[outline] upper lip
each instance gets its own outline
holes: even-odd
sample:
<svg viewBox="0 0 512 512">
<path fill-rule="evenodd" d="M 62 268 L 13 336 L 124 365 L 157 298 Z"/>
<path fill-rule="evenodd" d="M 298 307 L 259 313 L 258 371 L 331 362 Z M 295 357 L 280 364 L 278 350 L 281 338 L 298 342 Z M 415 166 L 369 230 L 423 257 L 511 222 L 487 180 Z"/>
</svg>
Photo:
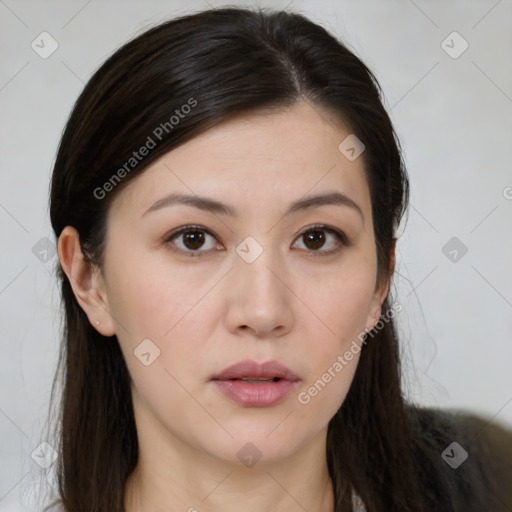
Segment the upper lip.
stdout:
<svg viewBox="0 0 512 512">
<path fill-rule="evenodd" d="M 249 379 L 267 379 L 265 378 L 271 379 L 276 378 L 293 381 L 299 381 L 299 377 L 288 368 L 282 364 L 276 361 L 271 361 L 260 363 L 250 360 L 244 360 L 226 368 L 220 373 L 213 376 L 211 380 L 221 380 L 240 379 L 244 378 Z"/>
</svg>

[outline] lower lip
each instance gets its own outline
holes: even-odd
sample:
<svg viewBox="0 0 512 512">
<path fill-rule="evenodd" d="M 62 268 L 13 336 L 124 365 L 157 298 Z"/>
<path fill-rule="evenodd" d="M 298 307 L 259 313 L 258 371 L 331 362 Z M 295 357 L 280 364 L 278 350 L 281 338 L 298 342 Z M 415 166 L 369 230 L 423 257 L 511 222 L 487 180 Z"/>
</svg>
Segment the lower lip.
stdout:
<svg viewBox="0 0 512 512">
<path fill-rule="evenodd" d="M 274 405 L 281 401 L 290 393 L 298 382 L 282 379 L 276 382 L 268 381 L 257 383 L 251 383 L 238 380 L 214 380 L 215 385 L 229 398 L 241 405 L 245 407 L 266 407 Z"/>
</svg>

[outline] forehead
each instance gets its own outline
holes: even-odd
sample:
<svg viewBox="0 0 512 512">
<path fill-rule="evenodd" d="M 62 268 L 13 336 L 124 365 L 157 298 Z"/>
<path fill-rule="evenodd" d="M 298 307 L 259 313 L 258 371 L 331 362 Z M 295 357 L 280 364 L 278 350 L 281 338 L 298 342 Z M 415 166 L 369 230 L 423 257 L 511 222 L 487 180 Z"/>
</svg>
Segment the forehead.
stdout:
<svg viewBox="0 0 512 512">
<path fill-rule="evenodd" d="M 114 210 L 129 210 L 140 215 L 164 194 L 176 191 L 191 194 L 212 196 L 228 204 L 238 204 L 240 209 L 262 210 L 287 204 L 303 196 L 336 190 L 347 195 L 359 204 L 363 210 L 371 207 L 362 158 L 348 159 L 338 147 L 351 133 L 348 127 L 322 109 L 305 102 L 301 102 L 291 107 L 275 112 L 259 112 L 237 116 L 205 132 L 166 154 L 145 170 L 126 187 L 116 198 L 112 206 Z"/>
</svg>

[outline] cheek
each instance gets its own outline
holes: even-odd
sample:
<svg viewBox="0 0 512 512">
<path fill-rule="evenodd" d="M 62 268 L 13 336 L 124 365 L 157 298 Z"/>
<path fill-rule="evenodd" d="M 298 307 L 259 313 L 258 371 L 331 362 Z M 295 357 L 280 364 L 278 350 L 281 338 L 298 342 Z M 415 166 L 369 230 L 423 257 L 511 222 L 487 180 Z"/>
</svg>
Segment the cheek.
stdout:
<svg viewBox="0 0 512 512">
<path fill-rule="evenodd" d="M 201 299 L 211 286 L 205 276 L 190 267 L 190 271 L 178 271 L 156 259 L 138 258 L 136 254 L 123 258 L 123 265 L 109 265 L 109 300 L 111 312 L 117 324 L 116 334 L 133 381 L 141 396 L 151 397 L 157 403 L 165 404 L 171 399 L 177 403 L 191 398 L 182 391 L 184 386 L 189 389 L 195 384 L 191 377 L 197 374 L 198 364 L 205 340 L 208 339 L 209 320 L 215 316 L 208 297 Z M 144 358 L 142 354 L 150 354 Z"/>
<path fill-rule="evenodd" d="M 305 408 L 318 413 L 318 421 L 328 421 L 341 405 L 349 389 L 356 370 L 362 348 L 362 342 L 374 291 L 375 273 L 370 265 L 353 265 L 350 272 L 339 272 L 337 277 L 333 277 L 327 282 L 318 281 L 316 290 L 311 287 L 303 289 L 304 302 L 310 309 L 303 318 L 300 329 L 304 332 L 302 349 L 309 362 L 309 371 L 304 383 L 299 392 L 297 399 Z"/>
<path fill-rule="evenodd" d="M 181 271 L 165 263 L 161 258 L 139 257 L 133 255 L 123 258 L 123 265 L 111 266 L 109 284 L 109 302 L 112 315 L 119 325 L 117 330 L 121 336 L 131 338 L 133 342 L 147 338 L 163 341 L 170 338 L 175 328 L 185 321 L 201 298 L 201 290 L 204 294 L 204 276 L 193 272 Z"/>
<path fill-rule="evenodd" d="M 309 312 L 307 316 L 307 321 L 311 328 L 316 324 L 317 337 L 322 338 L 323 353 L 329 353 L 342 349 L 361 333 L 365 328 L 374 300 L 376 272 L 370 265 L 347 266 L 343 270 L 329 276 L 323 276 L 315 281 L 315 286 L 302 286 L 301 297 Z"/>
<path fill-rule="evenodd" d="M 132 380 L 133 398 L 138 404 L 138 421 L 152 421 L 156 418 L 176 434 L 180 430 L 181 420 L 177 421 L 175 410 L 187 411 L 186 415 L 201 417 L 206 422 L 204 412 L 195 400 L 190 398 L 198 392 L 195 388 L 198 384 L 194 379 L 197 373 L 202 343 L 206 335 L 204 317 L 200 318 L 194 307 L 198 300 L 198 291 L 194 292 L 194 284 L 182 277 L 165 277 L 153 267 L 144 274 L 143 270 L 131 279 L 119 279 L 118 286 L 111 291 L 116 300 L 113 314 L 127 329 L 119 328 L 117 337 Z M 185 428 L 180 435 L 186 435 Z"/>
<path fill-rule="evenodd" d="M 308 417 L 310 422 L 319 426 L 327 424 L 342 404 L 350 388 L 358 363 L 361 351 L 365 349 L 361 341 L 357 336 L 360 332 L 358 323 L 351 323 L 350 317 L 346 317 L 347 324 L 339 327 L 338 331 L 345 331 L 338 337 L 331 336 L 318 341 L 317 350 L 308 349 L 306 357 L 309 361 L 309 370 L 302 385 L 297 393 L 297 402 L 303 410 L 303 414 Z"/>
</svg>

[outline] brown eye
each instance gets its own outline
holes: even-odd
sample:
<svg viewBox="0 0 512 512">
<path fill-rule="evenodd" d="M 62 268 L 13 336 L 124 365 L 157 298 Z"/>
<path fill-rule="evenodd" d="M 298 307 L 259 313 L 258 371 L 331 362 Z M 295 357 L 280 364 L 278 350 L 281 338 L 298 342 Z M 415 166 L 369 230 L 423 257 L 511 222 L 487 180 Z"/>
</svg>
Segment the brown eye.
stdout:
<svg viewBox="0 0 512 512">
<path fill-rule="evenodd" d="M 350 244 L 346 235 L 337 229 L 321 225 L 317 225 L 308 228 L 302 232 L 298 239 L 298 240 L 303 242 L 304 247 L 298 247 L 312 253 L 318 253 L 318 255 L 328 255 L 337 252 L 344 246 L 349 246 Z"/>
<path fill-rule="evenodd" d="M 172 248 L 173 251 L 183 253 L 188 256 L 201 256 L 205 253 L 217 247 L 216 239 L 207 229 L 197 226 L 187 226 L 168 236 L 166 242 L 171 245 L 173 245 L 177 248 Z"/>
<path fill-rule="evenodd" d="M 189 231 L 182 234 L 183 238 L 183 244 L 189 249 L 195 250 L 200 248 L 204 244 L 205 238 L 204 233 L 200 231 Z"/>
<path fill-rule="evenodd" d="M 313 230 L 315 231 L 310 231 L 303 235 L 303 239 L 305 244 L 308 248 L 316 250 L 321 248 L 324 244 L 326 239 L 325 235 L 322 231 L 318 230 Z"/>
</svg>

